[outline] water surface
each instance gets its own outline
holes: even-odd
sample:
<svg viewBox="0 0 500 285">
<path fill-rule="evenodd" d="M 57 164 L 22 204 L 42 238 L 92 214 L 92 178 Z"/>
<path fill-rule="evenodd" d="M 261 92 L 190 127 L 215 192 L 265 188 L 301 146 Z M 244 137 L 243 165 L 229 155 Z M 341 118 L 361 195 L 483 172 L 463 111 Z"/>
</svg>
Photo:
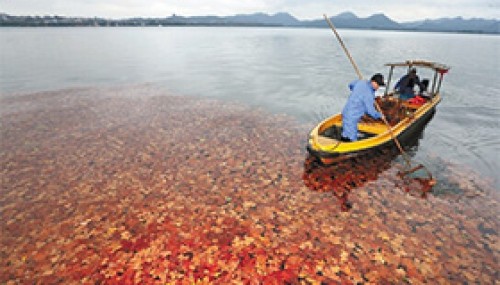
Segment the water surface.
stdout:
<svg viewBox="0 0 500 285">
<path fill-rule="evenodd" d="M 466 283 L 493 284 L 497 278 L 498 256 L 499 200 L 481 179 L 446 162 L 438 165 L 454 191 L 424 193 L 412 183 L 405 183 L 397 174 L 400 164 L 392 160 L 399 154 L 394 148 L 375 153 L 367 159 L 356 159 L 328 167 L 319 167 L 308 158 L 303 147 L 303 134 L 309 129 L 288 115 L 274 115 L 265 110 L 215 99 L 172 95 L 157 85 L 141 85 L 107 88 L 74 88 L 4 97 L 0 106 L 1 120 L 0 176 L 2 180 L 0 202 L 2 217 L 0 221 L 0 283 L 88 284 L 227 284 L 231 283 L 294 284 L 433 284 Z"/>
<path fill-rule="evenodd" d="M 326 29 L 165 27 L 161 28 L 4 28 L 0 30 L 1 49 L 0 60 L 2 67 L 0 71 L 1 93 L 5 94 L 86 86 L 117 86 L 125 84 L 146 82 L 159 84 L 177 94 L 212 97 L 227 101 L 235 101 L 267 109 L 273 112 L 290 114 L 312 128 L 320 119 L 340 111 L 348 95 L 347 83 L 355 78 L 355 74 L 332 33 Z M 363 74 L 367 77 L 376 72 L 385 72 L 384 63 L 410 59 L 425 59 L 445 63 L 452 67 L 442 86 L 443 102 L 439 105 L 437 114 L 424 133 L 425 139 L 420 142 L 416 159 L 424 162 L 436 171 L 440 165 L 433 156 L 478 172 L 498 188 L 500 184 L 497 174 L 500 137 L 498 130 L 500 112 L 498 95 L 500 84 L 496 77 L 499 69 L 499 37 L 488 35 L 347 30 L 340 30 L 341 35 Z"/>
<path fill-rule="evenodd" d="M 340 111 L 348 95 L 347 85 L 356 75 L 329 29 L 164 27 L 157 28 L 0 28 L 0 166 L 1 187 L 0 204 L 0 283 L 115 283 L 164 284 L 168 282 L 254 282 L 325 283 L 434 284 L 465 283 L 492 284 L 498 279 L 499 150 L 498 57 L 499 36 L 482 35 L 339 30 L 365 77 L 384 70 L 383 63 L 411 59 L 435 60 L 453 67 L 442 85 L 442 102 L 421 136 L 409 150 L 414 161 L 424 163 L 439 180 L 431 193 L 421 192 L 418 183 L 403 181 L 397 174 L 402 162 L 396 149 L 382 150 L 365 160 L 357 159 L 329 167 L 319 167 L 305 154 L 307 132 L 325 117 Z"/>
</svg>

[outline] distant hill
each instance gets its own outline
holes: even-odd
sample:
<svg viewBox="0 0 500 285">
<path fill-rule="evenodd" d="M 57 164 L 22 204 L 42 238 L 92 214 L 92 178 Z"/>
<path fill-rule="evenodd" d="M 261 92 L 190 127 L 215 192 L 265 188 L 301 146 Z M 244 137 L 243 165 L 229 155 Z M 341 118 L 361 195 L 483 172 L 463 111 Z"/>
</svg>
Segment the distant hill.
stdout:
<svg viewBox="0 0 500 285">
<path fill-rule="evenodd" d="M 300 21 L 288 13 L 279 13 L 271 15 L 263 13 L 245 14 L 230 16 L 199 16 L 187 17 L 175 15 L 163 18 L 135 18 L 115 20 L 111 19 L 50 16 L 14 16 L 2 13 L 0 17 L 0 26 L 125 26 L 169 26 L 176 25 L 231 26 L 273 26 L 296 27 L 311 27 L 324 28 L 329 27 L 324 19 Z M 399 23 L 394 21 L 383 14 L 376 14 L 362 19 L 351 12 L 345 12 L 330 18 L 337 28 L 358 29 L 395 30 L 427 31 L 438 32 L 482 33 L 500 34 L 500 21 L 496 20 L 475 18 L 474 19 L 448 18 Z"/>
<path fill-rule="evenodd" d="M 229 22 L 244 24 L 253 23 L 261 25 L 269 25 L 290 26 L 297 26 L 302 23 L 297 19 L 291 15 L 287 13 L 279 13 L 272 15 L 261 13 L 255 13 L 257 14 L 243 15 L 238 15 L 226 17 Z"/>
<path fill-rule="evenodd" d="M 496 34 L 500 34 L 500 21 L 496 20 L 489 20 L 477 18 L 471 19 L 464 19 L 460 17 L 455 18 L 443 18 L 435 20 L 427 20 L 415 22 L 411 22 L 400 24 L 404 27 L 408 29 L 418 30 L 433 31 L 465 32 L 479 32 Z"/>
<path fill-rule="evenodd" d="M 403 29 L 401 25 L 382 14 L 376 14 L 366 18 L 359 18 L 354 14 L 350 12 L 345 12 L 333 17 L 330 17 L 330 19 L 334 25 L 338 28 L 363 29 L 371 29 L 394 30 L 398 30 Z M 323 18 L 318 20 L 308 21 L 304 21 L 304 26 L 315 27 L 328 27 L 328 25 Z"/>
</svg>

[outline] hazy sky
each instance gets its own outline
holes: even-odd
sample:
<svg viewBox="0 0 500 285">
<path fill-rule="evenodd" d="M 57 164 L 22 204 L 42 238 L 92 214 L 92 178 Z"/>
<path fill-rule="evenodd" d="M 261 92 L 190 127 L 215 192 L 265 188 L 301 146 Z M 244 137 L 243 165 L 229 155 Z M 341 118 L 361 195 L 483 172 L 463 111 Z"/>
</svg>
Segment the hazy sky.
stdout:
<svg viewBox="0 0 500 285">
<path fill-rule="evenodd" d="M 208 15 L 218 15 L 223 16 L 261 12 L 272 14 L 279 12 L 288 12 L 300 20 L 322 18 L 323 13 L 332 16 L 349 10 L 360 17 L 366 17 L 376 13 L 383 13 L 392 19 L 401 22 L 407 21 L 461 16 L 465 18 L 471 18 L 478 17 L 492 19 L 500 19 L 500 0 L 416 0 L 412 1 L 392 0 L 213 0 L 209 1 L 185 0 L 49 0 L 0 0 L 0 12 L 16 15 L 50 15 L 116 18 L 123 18 L 139 16 L 144 17 L 165 17 L 174 14 L 185 16 Z"/>
</svg>

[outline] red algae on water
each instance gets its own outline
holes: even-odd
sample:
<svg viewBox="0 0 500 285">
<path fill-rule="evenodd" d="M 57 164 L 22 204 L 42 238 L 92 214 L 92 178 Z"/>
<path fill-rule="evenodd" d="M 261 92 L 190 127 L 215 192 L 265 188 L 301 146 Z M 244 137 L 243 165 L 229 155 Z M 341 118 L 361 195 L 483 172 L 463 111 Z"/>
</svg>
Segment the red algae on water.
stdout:
<svg viewBox="0 0 500 285">
<path fill-rule="evenodd" d="M 126 88 L 76 89 L 2 97 L 1 123 L 0 268 L 0 283 L 81 284 L 222 284 L 230 283 L 260 284 L 345 284 L 496 283 L 498 268 L 498 201 L 484 191 L 479 195 L 467 196 L 476 185 L 462 184 L 463 176 L 456 178 L 457 191 L 442 195 L 413 195 L 400 186 L 391 151 L 379 153 L 366 162 L 355 161 L 329 168 L 319 168 L 308 158 L 304 149 L 308 127 L 300 126 L 291 118 L 216 100 L 173 96 L 154 86 L 134 86 Z M 350 211 L 342 211 L 342 207 L 344 197 L 350 206 Z"/>
</svg>

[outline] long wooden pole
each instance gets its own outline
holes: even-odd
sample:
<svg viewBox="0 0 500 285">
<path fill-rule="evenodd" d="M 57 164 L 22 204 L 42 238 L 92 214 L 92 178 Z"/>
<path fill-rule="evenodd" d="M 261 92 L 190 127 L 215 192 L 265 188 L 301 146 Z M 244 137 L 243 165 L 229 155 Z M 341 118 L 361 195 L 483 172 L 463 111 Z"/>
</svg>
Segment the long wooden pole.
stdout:
<svg viewBox="0 0 500 285">
<path fill-rule="evenodd" d="M 374 103 L 377 110 L 381 113 L 382 117 L 381 117 L 383 121 L 386 125 L 387 126 L 392 139 L 395 143 L 403 156 L 409 169 L 411 167 L 411 163 L 406 153 L 402 147 L 399 141 L 394 135 L 392 128 L 386 119 L 384 114 L 378 103 L 375 101 Z M 363 77 L 360 71 L 349 52 L 335 28 L 333 24 L 327 16 L 328 15 L 324 14 L 325 19 L 336 36 L 339 42 L 350 61 L 357 74 L 359 78 L 359 79 L 363 79 Z"/>
<path fill-rule="evenodd" d="M 364 78 L 363 77 L 358 67 L 354 61 L 352 57 L 349 52 L 340 36 L 336 30 L 333 24 L 327 16 L 328 15 L 324 14 L 324 17 L 327 22 L 334 33 L 344 51 L 351 63 L 357 74 L 360 79 Z"/>
</svg>

